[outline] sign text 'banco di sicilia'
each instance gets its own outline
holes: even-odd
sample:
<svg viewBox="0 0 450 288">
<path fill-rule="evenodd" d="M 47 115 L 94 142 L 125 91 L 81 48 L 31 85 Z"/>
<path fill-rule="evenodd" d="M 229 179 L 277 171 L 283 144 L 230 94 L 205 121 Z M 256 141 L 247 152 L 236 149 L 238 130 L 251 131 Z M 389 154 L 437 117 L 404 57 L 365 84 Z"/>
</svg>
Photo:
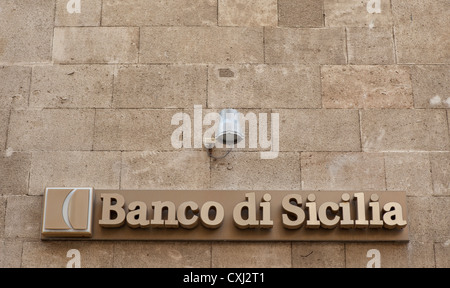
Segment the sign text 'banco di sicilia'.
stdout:
<svg viewBox="0 0 450 288">
<path fill-rule="evenodd" d="M 129 240 L 161 240 L 224 241 L 408 241 L 406 198 L 406 192 L 379 191 L 375 192 L 345 191 L 247 191 L 227 190 L 223 191 L 195 190 L 95 190 L 91 188 L 46 188 L 42 227 L 42 239 L 48 240 L 55 239 Z"/>
</svg>

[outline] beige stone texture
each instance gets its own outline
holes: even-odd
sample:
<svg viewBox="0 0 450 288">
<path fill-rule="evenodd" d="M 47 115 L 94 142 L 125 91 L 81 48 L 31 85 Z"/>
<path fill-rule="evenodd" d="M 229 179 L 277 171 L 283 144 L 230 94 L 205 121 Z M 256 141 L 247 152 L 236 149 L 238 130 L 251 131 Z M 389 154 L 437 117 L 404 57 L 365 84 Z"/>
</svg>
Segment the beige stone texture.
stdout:
<svg viewBox="0 0 450 288">
<path fill-rule="evenodd" d="M 206 66 L 188 65 L 141 65 L 137 66 L 120 66 L 116 72 L 114 86 L 114 97 L 113 106 L 120 108 L 175 108 L 179 107 L 188 108 L 193 108 L 194 105 L 201 105 L 206 106 L 207 76 L 207 70 Z"/>
<path fill-rule="evenodd" d="M 13 1 L 9 0 L 1 2 L 0 19 L 0 57 L 0 63 L 10 63 L 18 64 L 47 63 L 51 62 L 52 41 L 54 18 L 54 0 L 33 0 Z"/>
<path fill-rule="evenodd" d="M 344 26 L 349 27 L 390 27 L 393 23 L 393 19 L 390 5 L 390 1 L 378 1 L 381 5 L 380 10 L 377 10 L 375 4 L 369 8 L 368 7 L 371 0 L 354 1 L 355 0 L 324 0 L 325 26 L 334 27 L 340 27 Z"/>
<path fill-rule="evenodd" d="M 443 0 L 81 0 L 81 13 L 68 13 L 68 0 L 0 0 L 0 267 L 66 267 L 73 259 L 69 252 L 73 249 L 80 251 L 81 267 L 152 267 L 247 268 L 273 267 L 314 268 L 366 267 L 371 258 L 366 252 L 377 248 L 381 254 L 381 267 L 427 267 L 450 268 L 450 97 L 449 0 Z M 328 242 L 268 242 L 258 232 L 254 241 L 231 242 L 217 241 L 41 241 L 43 193 L 48 186 L 87 186 L 95 189 L 226 190 L 261 190 L 406 191 L 409 242 L 332 242 L 332 230 Z M 275 124 L 272 112 L 279 115 L 279 140 L 268 131 L 269 142 L 258 139 L 254 148 L 248 119 L 241 124 L 245 127 L 245 145 L 236 147 L 223 159 L 211 159 L 195 133 L 194 114 L 202 106 L 202 116 L 233 107 L 246 116 L 268 116 L 268 128 Z M 191 119 L 191 146 L 178 148 L 171 138 L 189 139 L 189 131 L 180 131 L 180 124 L 172 125 L 173 116 L 185 112 Z M 263 143 L 280 144 L 276 159 L 266 160 L 261 153 L 269 150 Z M 212 154 L 218 158 L 227 152 L 227 148 L 216 148 Z M 204 124 L 201 130 L 204 134 L 212 125 Z"/>
<path fill-rule="evenodd" d="M 21 268 L 75 268 L 71 261 L 75 257 L 72 250 L 78 250 L 80 257 L 80 268 L 113 268 L 114 250 L 114 244 L 111 242 L 96 242 L 74 241 L 52 242 L 37 241 L 35 242 L 24 242 L 23 245 L 22 259 Z"/>
<path fill-rule="evenodd" d="M 278 22 L 278 15 L 277 0 L 218 0 L 218 26 L 277 26 Z"/>
<path fill-rule="evenodd" d="M 97 0 L 81 1 L 80 13 L 70 13 L 67 8 L 68 2 L 67 0 L 56 0 L 55 26 L 100 26 L 102 6 L 102 0 Z"/>
<path fill-rule="evenodd" d="M 281 63 L 314 64 L 347 64 L 345 38 L 345 30 L 341 28 L 305 29 L 297 28 L 275 28 L 269 27 L 265 29 L 265 59 L 266 63 L 276 64 Z"/>
<path fill-rule="evenodd" d="M 434 234 L 433 240 L 437 242 L 448 242 L 450 238 L 450 227 L 448 219 L 450 219 L 450 197 L 433 197 L 431 201 L 433 205 L 431 210 L 432 218 L 432 227 Z"/>
<path fill-rule="evenodd" d="M 217 25 L 217 0 L 198 0 L 194 1 L 186 0 L 167 0 L 163 1 L 131 0 L 127 1 L 119 0 L 104 0 L 102 14 L 102 26 L 205 26 Z"/>
<path fill-rule="evenodd" d="M 325 152 L 313 153 L 306 153 L 301 153 L 302 190 L 358 190 L 371 191 L 369 190 L 379 191 L 386 190 L 385 177 L 384 158 L 382 154 L 372 153 L 374 154 L 360 153 L 329 153 Z"/>
<path fill-rule="evenodd" d="M 409 237 L 410 241 L 416 241 L 423 242 L 427 241 L 430 242 L 434 241 L 435 233 L 435 226 L 433 223 L 433 219 L 432 210 L 435 209 L 434 204 L 434 197 L 407 197 L 408 220 L 409 233 Z"/>
<path fill-rule="evenodd" d="M 54 63 L 71 64 L 86 63 L 93 64 L 100 63 L 104 64 L 125 63 L 138 63 L 139 39 L 139 27 L 56 27 L 54 30 L 53 55 L 53 59 Z"/>
<path fill-rule="evenodd" d="M 323 27 L 324 23 L 324 14 L 323 10 L 324 2 L 323 0 L 278 0 L 279 26 L 294 27 L 310 28 L 317 27 Z"/>
<path fill-rule="evenodd" d="M 386 180 L 387 190 L 398 191 L 406 191 L 407 196 L 429 196 L 433 193 L 433 189 L 430 160 L 428 153 L 386 153 L 385 158 Z"/>
<path fill-rule="evenodd" d="M 33 68 L 33 75 L 29 105 L 33 108 L 107 108 L 111 107 L 114 66 L 98 65 L 62 65 L 60 66 L 38 66 Z"/>
<path fill-rule="evenodd" d="M 119 189 L 121 162 L 121 156 L 120 152 L 97 152 L 87 151 L 67 152 L 33 152 L 31 163 L 30 186 L 30 195 L 43 195 L 46 187 L 93 187 L 97 189 Z"/>
<path fill-rule="evenodd" d="M 229 107 L 238 108 L 321 108 L 321 103 L 320 70 L 318 66 L 290 65 L 254 65 L 246 64 L 248 65 L 210 66 L 208 76 L 208 106 L 214 108 L 225 108 Z"/>
<path fill-rule="evenodd" d="M 29 151 L 40 150 L 46 151 L 69 150 L 91 150 L 93 140 L 94 116 L 95 112 L 91 110 L 47 109 L 42 110 L 19 110 L 11 112 L 10 127 L 7 146 L 13 151 Z"/>
<path fill-rule="evenodd" d="M 6 141 L 7 137 L 8 127 L 10 115 L 10 111 L 8 110 L 1 110 L 0 108 L 0 150 L 5 150 Z"/>
<path fill-rule="evenodd" d="M 298 242 L 292 244 L 292 268 L 345 268 L 345 244 L 341 243 L 313 242 L 304 242 L 302 243 Z"/>
<path fill-rule="evenodd" d="M 28 104 L 29 90 L 31 79 L 31 68 L 27 67 L 13 66 L 0 66 L 0 109 L 5 109 L 16 108 L 14 109 L 26 108 Z"/>
<path fill-rule="evenodd" d="M 6 205 L 6 201 L 7 197 L 2 195 L 0 195 L 0 239 L 3 239 L 5 235 L 5 223 Z M 1 264 L 0 266 L 1 268 Z"/>
<path fill-rule="evenodd" d="M 346 248 L 345 252 L 346 256 L 346 268 L 368 268 L 366 267 L 375 268 L 368 263 L 375 257 L 368 252 L 374 248 L 380 252 L 380 268 L 434 268 L 434 257 L 433 244 L 431 243 L 416 242 L 402 243 L 374 243 L 352 243 L 346 244 Z"/>
<path fill-rule="evenodd" d="M 0 157 L 0 194 L 5 195 L 16 195 L 27 194 L 28 190 L 28 182 L 31 163 L 31 155 L 28 153 L 16 153 L 9 151 L 1 152 Z"/>
<path fill-rule="evenodd" d="M 142 27 L 140 37 L 140 63 L 214 63 L 218 64 L 235 63 L 261 63 L 264 61 L 263 32 L 263 28 L 255 27 Z"/>
<path fill-rule="evenodd" d="M 272 160 L 266 160 L 262 162 L 260 152 L 234 152 L 232 151 L 228 157 L 218 160 L 212 160 L 211 165 L 211 188 L 219 190 L 235 189 L 236 190 L 300 190 L 300 161 L 299 153 L 293 152 L 285 152 L 279 153 L 277 158 Z M 227 152 L 223 148 L 222 152 L 214 151 L 215 155 L 220 156 Z"/>
<path fill-rule="evenodd" d="M 140 152 L 123 152 L 123 158 L 121 180 L 121 189 L 188 189 L 209 189 L 210 175 L 210 160 L 205 151 L 182 151 L 168 152 L 146 151 Z"/>
<path fill-rule="evenodd" d="M 436 243 L 435 246 L 436 264 L 436 268 L 446 268 L 450 267 L 450 243 L 447 239 L 447 241 L 443 243 Z"/>
<path fill-rule="evenodd" d="M 450 65 L 416 65 L 411 67 L 411 77 L 413 85 L 414 101 L 415 108 L 450 108 Z"/>
<path fill-rule="evenodd" d="M 323 106 L 326 108 L 347 108 L 345 109 L 358 108 L 372 109 L 375 108 L 412 108 L 413 104 L 412 87 L 409 73 L 407 68 L 400 66 L 364 66 L 322 66 L 322 74 Z"/>
<path fill-rule="evenodd" d="M 209 268 L 211 261 L 211 244 L 203 242 L 118 242 L 114 248 L 114 267 L 133 268 Z"/>
<path fill-rule="evenodd" d="M 0 268 L 20 268 L 21 266 L 22 246 L 22 242 L 19 241 L 9 240 L 4 241 L 3 239 L 0 239 Z"/>
<path fill-rule="evenodd" d="M 144 151 L 167 150 L 174 150 L 171 141 L 171 136 L 176 127 L 171 125 L 172 116 L 181 111 L 175 110 L 155 110 L 133 109 L 106 109 L 96 111 L 94 143 L 94 150 L 101 150 L 126 151 L 135 150 Z"/>
<path fill-rule="evenodd" d="M 416 240 L 422 242 L 446 242 L 450 237 L 450 228 L 448 224 L 448 220 L 450 216 L 450 213 L 448 208 L 450 204 L 450 198 L 445 196 L 434 196 L 430 197 L 408 197 L 408 224 L 410 231 L 410 240 Z"/>
<path fill-rule="evenodd" d="M 21 238 L 32 239 L 36 240 L 40 239 L 40 227 L 42 208 L 42 197 L 34 196 L 20 196 L 14 195 L 7 198 L 6 214 L 5 219 L 5 239 Z"/>
<path fill-rule="evenodd" d="M 450 133 L 450 110 L 447 110 L 447 114 L 449 127 L 449 135 Z"/>
<path fill-rule="evenodd" d="M 212 245 L 212 268 L 244 268 L 248 267 L 259 268 L 286 268 L 291 267 L 291 247 L 290 243 L 272 243 L 256 242 L 252 243 L 248 242 L 229 242 L 231 243 L 214 242 Z"/>
<path fill-rule="evenodd" d="M 394 47 L 393 32 L 390 27 L 378 27 L 374 28 L 360 27 L 352 27 L 347 29 L 347 40 L 348 58 L 349 64 L 363 65 L 364 64 L 395 64 L 395 52 Z"/>
<path fill-rule="evenodd" d="M 392 10 L 394 18 L 395 37 L 398 63 L 431 64 L 443 63 L 450 64 L 450 39 L 447 35 L 450 24 L 450 17 L 447 16 L 450 9 L 450 3 L 445 0 L 432 0 L 414 1 L 392 0 Z"/>
<path fill-rule="evenodd" d="M 275 110 L 274 108 L 273 113 L 279 113 L 280 121 L 280 151 L 361 151 L 360 139 L 359 115 L 357 110 L 314 109 L 302 109 L 304 110 L 285 109 Z"/>
<path fill-rule="evenodd" d="M 408 110 L 393 109 L 391 110 L 365 110 L 361 112 L 361 125 L 363 150 L 368 152 L 373 151 L 450 151 L 450 142 L 445 111 L 435 110 Z"/>
<path fill-rule="evenodd" d="M 408 263 L 408 267 L 417 268 L 435 268 L 437 267 L 435 263 L 439 263 L 438 257 L 440 256 L 436 255 L 441 251 L 433 249 L 432 243 L 428 242 L 416 242 L 412 241 L 407 246 L 408 252 L 407 250 L 408 256 L 407 255 Z"/>
</svg>

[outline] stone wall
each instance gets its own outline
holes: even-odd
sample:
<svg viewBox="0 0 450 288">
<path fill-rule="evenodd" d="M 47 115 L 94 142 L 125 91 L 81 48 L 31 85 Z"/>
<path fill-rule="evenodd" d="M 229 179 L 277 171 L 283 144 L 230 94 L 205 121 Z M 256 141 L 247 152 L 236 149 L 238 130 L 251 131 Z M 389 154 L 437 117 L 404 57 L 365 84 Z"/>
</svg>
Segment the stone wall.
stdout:
<svg viewBox="0 0 450 288">
<path fill-rule="evenodd" d="M 81 0 L 81 11 L 67 10 L 68 0 L 0 0 L 0 267 L 64 267 L 71 258 L 70 249 L 80 251 L 82 267 L 365 267 L 370 259 L 366 253 L 373 248 L 380 251 L 382 267 L 450 267 L 450 39 L 448 35 L 450 2 L 446 0 L 381 0 L 377 1 L 327 0 Z M 162 189 L 407 190 L 410 237 L 409 243 L 207 242 L 40 242 L 40 226 L 44 188 L 53 186 L 88 186 L 100 189 Z M 222 160 L 211 160 L 204 149 L 176 149 L 171 145 L 172 117 L 179 112 L 192 113 L 195 105 L 214 111 L 229 107 L 255 113 L 280 113 L 280 152 L 275 160 L 260 160 L 259 149 L 238 149 Z"/>
</svg>

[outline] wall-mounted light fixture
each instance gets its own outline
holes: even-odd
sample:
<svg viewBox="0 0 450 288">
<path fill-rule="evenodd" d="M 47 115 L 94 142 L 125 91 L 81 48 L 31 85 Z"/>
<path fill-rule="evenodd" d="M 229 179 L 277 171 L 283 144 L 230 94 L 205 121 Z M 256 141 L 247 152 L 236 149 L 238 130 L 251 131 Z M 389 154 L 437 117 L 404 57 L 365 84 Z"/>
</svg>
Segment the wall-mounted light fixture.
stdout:
<svg viewBox="0 0 450 288">
<path fill-rule="evenodd" d="M 216 140 L 224 144 L 236 144 L 243 140 L 244 136 L 241 131 L 241 126 L 239 120 L 239 112 L 234 109 L 223 109 L 220 114 L 220 121 L 218 129 L 216 133 Z"/>
<path fill-rule="evenodd" d="M 244 139 L 244 136 L 242 132 L 240 122 L 240 114 L 237 110 L 233 109 L 225 109 L 220 112 L 220 120 L 217 131 L 216 130 L 216 135 L 214 140 L 230 147 L 231 147 L 225 155 L 220 157 L 216 157 L 212 155 L 212 150 L 215 146 L 215 144 L 211 143 L 207 147 L 208 155 L 212 158 L 217 159 L 221 159 L 226 157 L 231 151 L 233 147 Z"/>
</svg>

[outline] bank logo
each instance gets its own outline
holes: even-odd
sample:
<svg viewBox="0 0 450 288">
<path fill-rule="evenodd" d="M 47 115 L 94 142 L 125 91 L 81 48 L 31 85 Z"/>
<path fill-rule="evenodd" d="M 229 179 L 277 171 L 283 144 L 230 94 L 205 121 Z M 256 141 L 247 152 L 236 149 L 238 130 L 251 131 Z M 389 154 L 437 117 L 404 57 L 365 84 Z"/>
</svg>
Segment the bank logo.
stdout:
<svg viewBox="0 0 450 288">
<path fill-rule="evenodd" d="M 47 188 L 45 193 L 42 232 L 43 237 L 92 237 L 92 211 L 94 199 L 93 188 Z"/>
</svg>

